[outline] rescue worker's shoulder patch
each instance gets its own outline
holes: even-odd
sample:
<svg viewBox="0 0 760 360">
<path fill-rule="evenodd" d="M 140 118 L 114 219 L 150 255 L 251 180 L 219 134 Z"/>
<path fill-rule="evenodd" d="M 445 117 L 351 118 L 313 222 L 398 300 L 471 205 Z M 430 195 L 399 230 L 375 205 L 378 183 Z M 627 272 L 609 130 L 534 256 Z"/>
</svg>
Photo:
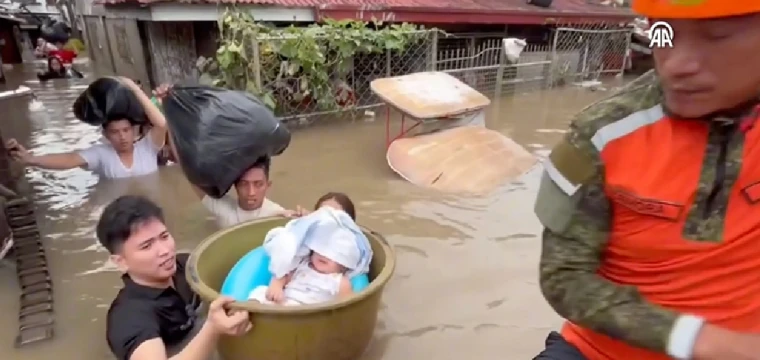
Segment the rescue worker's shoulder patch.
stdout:
<svg viewBox="0 0 760 360">
<path fill-rule="evenodd" d="M 658 81 L 654 73 L 650 72 L 638 79 L 636 86 L 631 86 L 585 108 L 576 115 L 571 122 L 570 130 L 563 140 L 555 146 L 548 158 L 544 162 L 544 172 L 534 210 L 544 226 L 555 232 L 560 232 L 565 230 L 576 213 L 576 209 L 584 194 L 581 190 L 585 185 L 604 183 L 603 165 L 601 155 L 605 145 L 604 136 L 598 136 L 602 130 L 624 119 L 633 113 L 656 106 L 661 99 Z"/>
<path fill-rule="evenodd" d="M 578 139 L 573 140 L 573 134 L 569 134 L 567 138 L 556 145 L 547 159 L 543 162 L 544 169 L 534 210 L 539 219 L 544 226 L 555 232 L 561 232 L 567 227 L 574 213 L 580 197 L 579 191 L 581 187 L 597 179 L 599 175 L 599 159 L 591 145 L 577 144 Z"/>
<path fill-rule="evenodd" d="M 534 211 L 540 222 L 543 226 L 556 233 L 563 233 L 569 226 L 579 201 L 579 196 L 573 196 L 569 195 L 557 185 L 557 183 L 545 172 L 541 177 L 540 187 L 535 204 Z"/>
<path fill-rule="evenodd" d="M 564 193 L 571 196 L 584 184 L 592 179 L 597 172 L 597 168 L 600 163 L 598 154 L 592 146 L 583 144 L 574 144 L 570 138 L 562 141 L 556 145 L 544 163 L 545 171 Z"/>
<path fill-rule="evenodd" d="M 593 138 L 600 129 L 628 115 L 623 110 L 624 106 L 615 99 L 611 98 L 589 106 L 576 115 L 572 121 L 569 131 L 563 139 L 555 146 L 550 154 L 543 162 L 544 170 L 534 210 L 542 224 L 547 228 L 555 232 L 563 232 L 570 223 L 582 195 L 579 191 L 583 186 L 599 180 L 602 163 L 600 149 L 594 143 Z"/>
</svg>

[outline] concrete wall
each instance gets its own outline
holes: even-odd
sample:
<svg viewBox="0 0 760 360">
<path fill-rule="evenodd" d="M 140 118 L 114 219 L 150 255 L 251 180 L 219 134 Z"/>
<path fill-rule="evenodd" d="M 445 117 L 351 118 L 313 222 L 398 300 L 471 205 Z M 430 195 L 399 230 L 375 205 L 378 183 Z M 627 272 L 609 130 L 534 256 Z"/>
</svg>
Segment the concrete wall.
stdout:
<svg viewBox="0 0 760 360">
<path fill-rule="evenodd" d="M 198 75 L 195 64 L 198 57 L 196 46 L 194 26 L 193 22 L 144 22 L 146 36 L 148 41 L 148 47 L 150 56 L 149 60 L 151 69 L 152 78 L 154 85 L 166 83 L 177 83 L 197 79 Z"/>
<path fill-rule="evenodd" d="M 150 78 L 144 52 L 145 46 L 138 27 L 138 21 L 131 19 L 119 19 L 105 18 L 105 25 L 108 36 L 108 40 L 113 60 L 115 74 L 128 77 L 132 79 L 139 80 L 144 84 L 150 84 Z"/>
<path fill-rule="evenodd" d="M 85 15 L 83 16 L 86 38 L 86 44 L 91 65 L 97 74 L 108 75 L 114 74 L 114 67 L 105 26 L 105 18 L 100 16 Z"/>
<path fill-rule="evenodd" d="M 145 21 L 132 18 L 119 18 L 97 15 L 83 15 L 91 64 L 98 75 L 119 75 L 137 79 L 147 86 L 153 87 L 163 83 L 194 82 L 198 77 L 196 62 L 199 56 L 211 56 L 215 54 L 218 33 L 215 22 L 167 22 Z M 203 36 L 196 37 L 197 33 Z"/>
<path fill-rule="evenodd" d="M 32 97 L 31 91 L 4 91 L 0 92 L 0 106 L 3 110 L 3 120 L 18 125 L 16 126 L 2 128 L 4 133 L 0 133 L 0 141 L 5 145 L 5 141 L 11 138 L 17 138 L 29 130 L 30 125 L 28 120 L 29 112 L 27 104 Z M 0 184 L 11 189 L 16 189 L 16 183 L 23 175 L 23 167 L 17 163 L 10 161 L 7 150 L 0 152 Z M 0 243 L 2 242 L 2 238 L 0 238 Z"/>
<path fill-rule="evenodd" d="M 145 52 L 146 46 L 143 35 L 140 30 L 139 21 L 134 19 L 114 18 L 92 15 L 83 16 L 86 29 L 88 50 L 91 62 L 96 72 L 100 75 L 114 75 L 125 76 L 140 81 L 144 84 L 150 84 L 151 78 Z"/>
<path fill-rule="evenodd" d="M 74 0 L 83 19 L 85 36 L 92 66 L 101 75 L 117 75 L 133 77 L 152 87 L 165 82 L 174 83 L 197 79 L 198 75 L 195 64 L 199 56 L 215 56 L 218 34 L 216 22 L 228 7 L 210 4 L 196 5 L 180 3 L 155 4 L 149 7 L 111 6 L 106 7 L 94 4 L 93 0 Z M 257 5 L 249 5 L 239 8 L 248 10 L 260 21 L 314 22 L 314 11 L 310 8 L 286 8 Z"/>
</svg>

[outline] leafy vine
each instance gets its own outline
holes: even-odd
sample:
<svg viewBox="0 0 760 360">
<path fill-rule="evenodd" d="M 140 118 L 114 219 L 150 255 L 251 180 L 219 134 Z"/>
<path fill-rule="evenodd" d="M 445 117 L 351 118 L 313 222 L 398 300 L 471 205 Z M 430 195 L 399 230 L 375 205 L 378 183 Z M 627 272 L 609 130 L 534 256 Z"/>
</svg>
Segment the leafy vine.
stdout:
<svg viewBox="0 0 760 360">
<path fill-rule="evenodd" d="M 206 80 L 216 86 L 248 91 L 259 97 L 268 106 L 275 110 L 289 104 L 309 102 L 314 103 L 319 110 L 331 110 L 352 105 L 338 99 L 339 88 L 347 85 L 346 80 L 352 69 L 354 57 L 359 54 L 380 53 L 387 51 L 402 51 L 412 44 L 421 40 L 426 35 L 417 26 L 406 24 L 384 25 L 376 21 L 373 27 L 362 21 L 344 20 L 327 20 L 323 23 L 302 27 L 293 26 L 278 28 L 256 21 L 247 12 L 229 11 L 219 21 L 220 40 L 215 58 L 198 63 Z"/>
</svg>

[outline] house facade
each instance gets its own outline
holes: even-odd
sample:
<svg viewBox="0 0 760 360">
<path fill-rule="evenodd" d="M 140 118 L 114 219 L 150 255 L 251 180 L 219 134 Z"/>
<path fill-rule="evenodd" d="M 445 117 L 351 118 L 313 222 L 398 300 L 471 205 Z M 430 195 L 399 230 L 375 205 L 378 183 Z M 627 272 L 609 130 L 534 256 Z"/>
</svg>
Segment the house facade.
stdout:
<svg viewBox="0 0 760 360">
<path fill-rule="evenodd" d="M 35 59 L 33 52 L 35 41 L 40 35 L 40 26 L 44 20 L 50 18 L 57 19 L 61 19 L 61 12 L 56 6 L 55 0 L 0 0 L 0 18 L 6 21 L 0 20 L 0 35 L 9 29 L 9 22 L 13 22 L 16 29 L 14 35 L 18 40 L 17 49 L 20 59 L 16 59 L 14 54 L 14 62 L 29 62 Z M 11 50 L 6 48 L 4 62 L 11 63 L 8 59 Z M 8 20 L 10 17 L 12 21 Z"/>
<path fill-rule="evenodd" d="M 25 21 L 16 17 L 9 13 L 5 12 L 0 12 L 0 66 L 3 64 L 16 64 L 22 62 L 22 50 L 23 41 L 21 37 L 20 27 Z M 4 79 L 2 69 L 0 69 L 0 79 Z"/>
<path fill-rule="evenodd" d="M 634 18 L 629 9 L 597 4 L 587 0 L 556 0 L 548 7 L 529 5 L 523 0 L 387 0 L 385 5 L 366 5 L 359 1 L 305 0 L 242 0 L 213 4 L 199 0 L 183 1 L 169 0 L 80 0 L 77 5 L 84 20 L 90 57 L 98 72 L 104 74 L 115 73 L 141 80 L 145 84 L 175 82 L 197 77 L 195 63 L 199 56 L 210 57 L 215 53 L 218 34 L 216 23 L 230 5 L 235 5 L 236 9 L 250 12 L 256 20 L 274 24 L 306 24 L 319 22 L 326 18 L 371 21 L 375 19 L 388 23 L 415 23 L 454 32 L 489 32 L 505 35 L 547 37 L 541 33 L 553 24 L 626 23 Z"/>
</svg>

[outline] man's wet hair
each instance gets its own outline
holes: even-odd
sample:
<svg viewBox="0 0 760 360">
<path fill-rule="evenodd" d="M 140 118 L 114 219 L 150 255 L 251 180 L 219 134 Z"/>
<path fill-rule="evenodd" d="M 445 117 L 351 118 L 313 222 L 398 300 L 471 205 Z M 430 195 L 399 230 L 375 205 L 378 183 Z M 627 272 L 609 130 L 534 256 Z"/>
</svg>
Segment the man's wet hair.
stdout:
<svg viewBox="0 0 760 360">
<path fill-rule="evenodd" d="M 315 204 L 314 209 L 315 210 L 319 209 L 322 204 L 326 201 L 333 200 L 338 203 L 349 216 L 350 216 L 352 220 L 356 221 L 356 213 L 355 206 L 351 199 L 345 194 L 340 192 L 328 192 L 328 193 L 320 197 Z"/>
<path fill-rule="evenodd" d="M 162 209 L 152 201 L 142 196 L 125 195 L 118 198 L 105 207 L 96 227 L 97 240 L 112 254 L 118 253 L 121 249 L 124 243 L 138 227 L 152 220 L 158 220 L 164 223 L 164 217 Z"/>
<path fill-rule="evenodd" d="M 259 168 L 260 170 L 261 168 L 264 173 L 266 178 L 269 179 L 271 162 L 271 158 L 269 157 L 259 157 L 254 163 L 254 164 L 249 167 L 241 176 L 246 172 L 252 169 Z"/>
</svg>

